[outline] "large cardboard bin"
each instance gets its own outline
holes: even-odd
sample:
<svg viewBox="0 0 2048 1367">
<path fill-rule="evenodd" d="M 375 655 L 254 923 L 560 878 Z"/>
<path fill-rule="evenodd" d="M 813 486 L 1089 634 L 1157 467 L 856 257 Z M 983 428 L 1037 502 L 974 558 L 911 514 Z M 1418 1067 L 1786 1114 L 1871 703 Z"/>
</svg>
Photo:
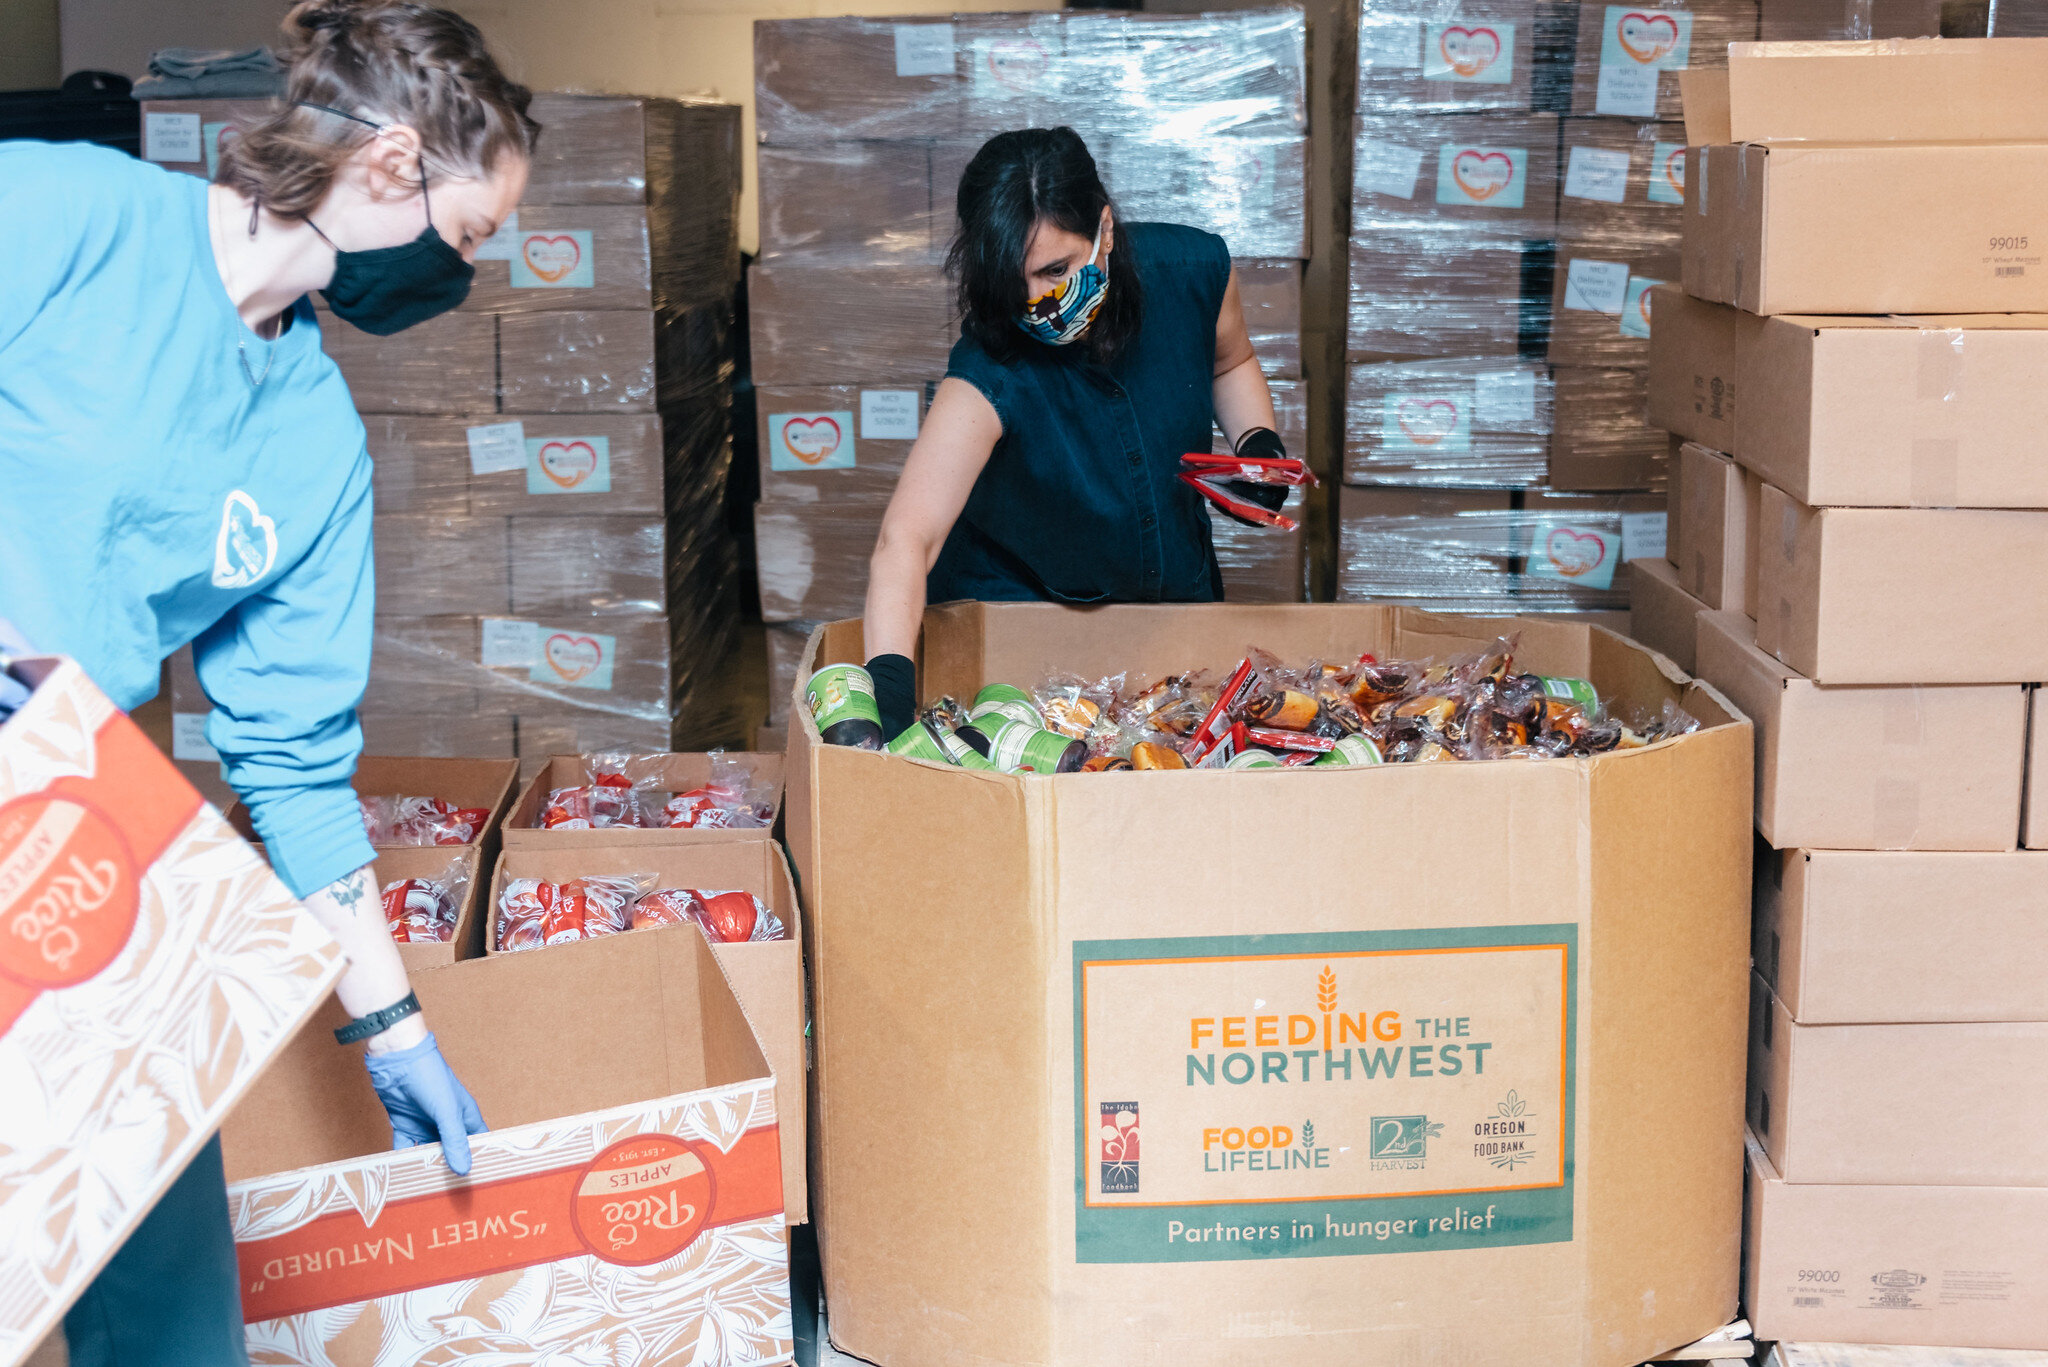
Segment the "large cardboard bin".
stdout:
<svg viewBox="0 0 2048 1367">
<path fill-rule="evenodd" d="M 1451 656 L 1515 631 L 1526 667 L 1587 678 L 1630 708 L 1680 702 L 1705 724 L 1698 734 L 1602 759 L 1311 770 L 998 776 L 823 745 L 804 707 L 792 719 L 788 831 L 803 874 L 816 1024 L 813 1185 L 835 1341 L 883 1367 L 1140 1364 L 1235 1367 L 1326 1362 L 1480 1362 L 1619 1367 L 1705 1335 L 1735 1314 L 1750 851 L 1750 728 L 1719 696 L 1611 632 L 1576 624 L 1451 618 L 1375 605 L 1140 607 L 957 604 L 926 613 L 920 692 L 968 697 L 985 681 L 1230 668 L 1254 644 L 1288 659 Z M 832 623 L 813 634 L 805 667 L 865 658 L 858 623 Z"/>
<path fill-rule="evenodd" d="M 334 1003 L 293 1044 L 234 1115 L 222 1136 L 249 1345 L 255 1362 L 381 1367 L 434 1363 L 778 1364 L 793 1360 L 774 1086 L 766 1060 L 716 959 L 700 933 L 615 937 L 420 971 L 413 981 L 444 1052 L 494 1129 L 472 1139 L 473 1171 L 455 1178 L 436 1144 L 398 1150 L 358 1055 L 327 1034 L 345 1018 Z"/>
<path fill-rule="evenodd" d="M 28 1355 L 204 1144 L 237 1101 L 327 994 L 344 967 L 339 950 L 254 852 L 72 661 L 40 658 L 16 666 L 33 694 L 0 731 L 0 1128 L 0 1362 L 16 1363 Z"/>
</svg>

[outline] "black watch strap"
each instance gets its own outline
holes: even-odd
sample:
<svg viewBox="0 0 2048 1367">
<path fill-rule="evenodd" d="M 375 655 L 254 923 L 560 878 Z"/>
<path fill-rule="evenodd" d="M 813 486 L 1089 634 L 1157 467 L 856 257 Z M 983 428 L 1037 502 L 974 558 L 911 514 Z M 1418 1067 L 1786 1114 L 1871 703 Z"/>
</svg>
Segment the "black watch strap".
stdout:
<svg viewBox="0 0 2048 1367">
<path fill-rule="evenodd" d="M 419 1013 L 422 1009 L 416 993 L 410 992 L 396 1003 L 352 1020 L 349 1024 L 333 1031 L 337 1042 L 346 1045 L 363 1040 L 384 1032 L 403 1019 Z"/>
</svg>

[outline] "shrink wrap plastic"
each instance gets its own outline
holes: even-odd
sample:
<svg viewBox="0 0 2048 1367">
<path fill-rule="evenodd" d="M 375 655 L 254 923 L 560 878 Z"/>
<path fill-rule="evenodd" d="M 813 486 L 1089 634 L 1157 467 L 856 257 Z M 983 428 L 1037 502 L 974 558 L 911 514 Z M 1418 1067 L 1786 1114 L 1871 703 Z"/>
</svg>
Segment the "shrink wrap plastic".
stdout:
<svg viewBox="0 0 2048 1367">
<path fill-rule="evenodd" d="M 1187 16 L 1083 11 L 959 15 L 899 20 L 850 18 L 762 21 L 755 27 L 756 123 L 762 144 L 780 146 L 862 140 L 977 143 L 1005 129 L 1066 123 L 1088 138 L 1131 136 L 1172 139 L 1184 145 L 1217 137 L 1299 138 L 1307 127 L 1305 20 L 1299 6 L 1274 8 Z"/>
<path fill-rule="evenodd" d="M 1441 606 L 1450 610 L 1535 612 L 1612 610 L 1628 606 L 1627 576 L 1619 571 L 1626 557 L 1624 513 L 1656 513 L 1662 500 L 1628 496 L 1346 488 L 1340 496 L 1339 600 L 1404 602 Z"/>
<path fill-rule="evenodd" d="M 1546 367 L 1497 357 L 1448 360 L 1354 365 L 1349 369 L 1343 478 L 1354 484 L 1480 488 L 1520 487 L 1542 482 L 1553 423 L 1553 386 Z"/>
</svg>

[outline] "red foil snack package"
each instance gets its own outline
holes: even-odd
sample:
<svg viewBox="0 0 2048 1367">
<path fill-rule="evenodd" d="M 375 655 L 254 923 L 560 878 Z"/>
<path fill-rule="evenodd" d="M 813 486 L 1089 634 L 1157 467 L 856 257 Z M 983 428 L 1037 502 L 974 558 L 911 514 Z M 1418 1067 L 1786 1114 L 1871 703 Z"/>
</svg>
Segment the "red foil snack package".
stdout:
<svg viewBox="0 0 2048 1367">
<path fill-rule="evenodd" d="M 459 808 L 451 803 L 429 796 L 379 795 L 359 799 L 369 843 L 379 846 L 456 846 L 470 844 L 481 838 L 491 812 L 484 808 Z"/>
<path fill-rule="evenodd" d="M 543 829 L 597 829 L 613 827 L 643 828 L 646 823 L 637 792 L 624 774 L 614 771 L 600 771 L 589 785 L 552 790 L 539 818 L 539 827 Z"/>
<path fill-rule="evenodd" d="M 504 952 L 534 948 L 617 933 L 629 927 L 629 909 L 656 880 L 652 874 L 596 875 L 558 883 L 532 879 L 510 879 L 501 895 L 496 949 Z"/>
<path fill-rule="evenodd" d="M 441 884 L 427 879 L 409 878 L 392 881 L 384 886 L 381 893 L 382 906 L 394 941 L 398 943 L 433 943 L 450 941 L 454 935 L 455 908 L 453 899 Z"/>
<path fill-rule="evenodd" d="M 737 943 L 783 939 L 786 932 L 778 917 L 752 894 L 742 891 L 711 891 L 688 889 L 665 889 L 649 894 L 634 908 L 632 924 L 634 930 L 693 921 L 702 926 L 709 938 L 718 943 Z"/>
</svg>

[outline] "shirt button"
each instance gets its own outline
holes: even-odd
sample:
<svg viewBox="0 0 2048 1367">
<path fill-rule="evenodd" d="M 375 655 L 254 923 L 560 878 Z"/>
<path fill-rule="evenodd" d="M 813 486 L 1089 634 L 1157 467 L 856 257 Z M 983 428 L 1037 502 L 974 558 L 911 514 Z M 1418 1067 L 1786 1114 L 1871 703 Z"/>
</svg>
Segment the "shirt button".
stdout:
<svg viewBox="0 0 2048 1367">
<path fill-rule="evenodd" d="M 1129 464 L 1134 468 L 1138 467 L 1141 463 L 1141 459 L 1138 455 L 1134 454 L 1129 457 Z"/>
<path fill-rule="evenodd" d="M 1142 526 L 1149 528 L 1153 526 L 1155 522 L 1155 518 L 1153 514 L 1148 513 L 1142 519 Z"/>
</svg>

